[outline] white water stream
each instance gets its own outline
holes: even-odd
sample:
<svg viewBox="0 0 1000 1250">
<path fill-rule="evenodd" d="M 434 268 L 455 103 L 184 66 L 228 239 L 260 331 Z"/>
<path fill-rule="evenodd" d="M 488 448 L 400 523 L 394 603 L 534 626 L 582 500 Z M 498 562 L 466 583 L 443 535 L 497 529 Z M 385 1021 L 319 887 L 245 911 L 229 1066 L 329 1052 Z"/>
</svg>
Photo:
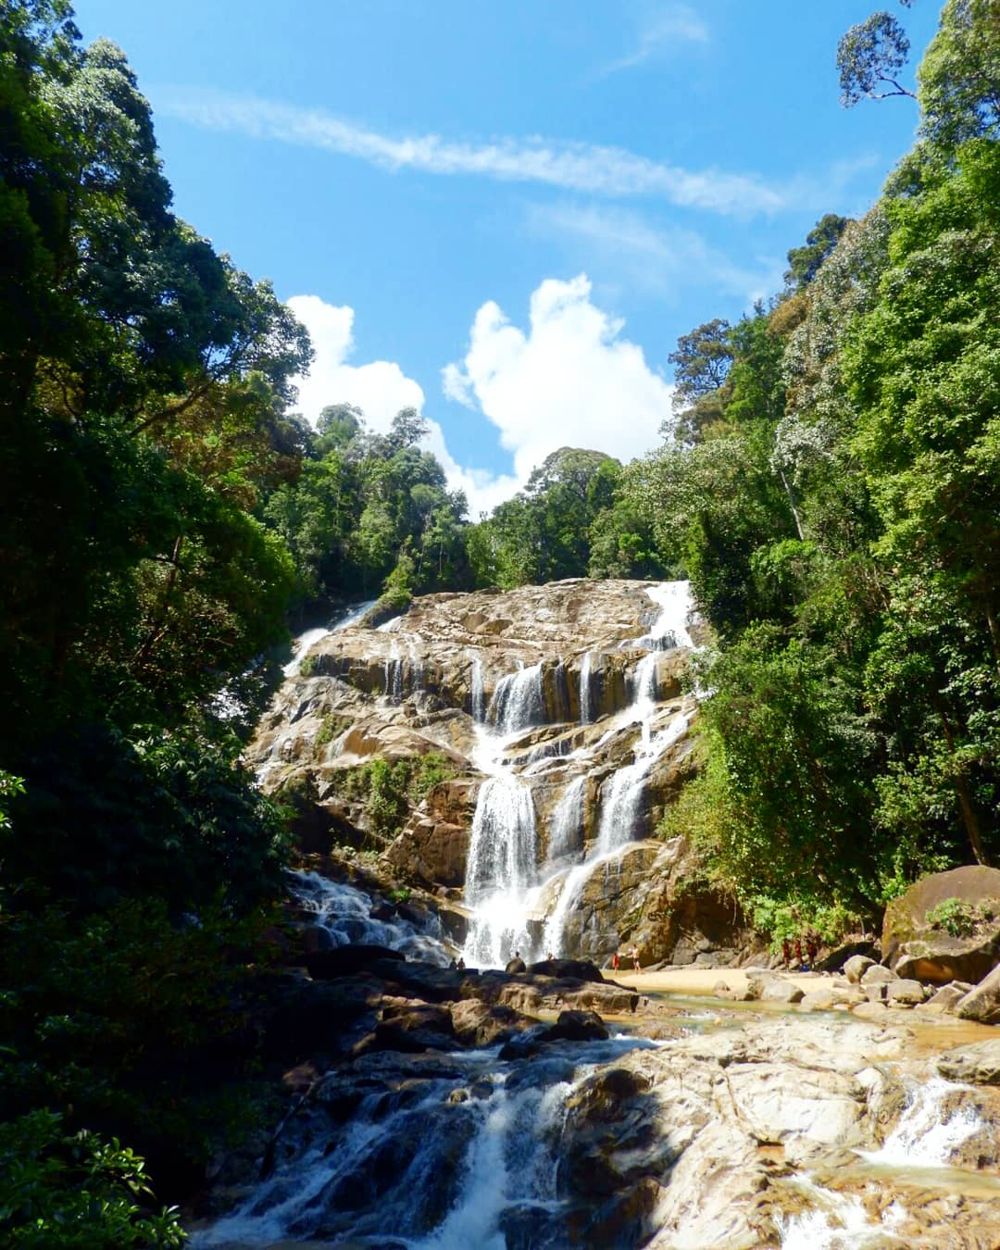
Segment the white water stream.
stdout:
<svg viewBox="0 0 1000 1250">
<path fill-rule="evenodd" d="M 488 777 L 480 788 L 472 828 L 464 896 L 473 918 L 463 956 L 472 967 L 503 966 L 515 952 L 527 960 L 544 954 L 567 955 L 567 922 L 594 870 L 643 833 L 640 820 L 648 774 L 659 759 L 685 732 L 690 721 L 681 713 L 656 734 L 652 729 L 658 710 L 657 666 L 660 653 L 676 646 L 693 646 L 687 625 L 691 610 L 690 589 L 686 581 L 650 586 L 646 593 L 659 610 L 649 632 L 632 645 L 649 649 L 632 674 L 630 706 L 614 718 L 597 746 L 639 725 L 631 761 L 617 769 L 603 785 L 598 834 L 588 859 L 567 868 L 567 860 L 582 853 L 585 774 L 571 778 L 552 814 L 546 863 L 538 864 L 538 837 L 531 791 L 508 760 L 512 742 L 523 730 L 546 722 L 545 692 L 541 663 L 501 677 L 484 716 L 474 761 Z M 583 656 L 580 673 L 580 720 L 586 724 L 592 720 L 591 652 Z M 471 680 L 473 709 L 482 701 L 482 673 L 473 662 Z M 541 766 L 556 752 L 541 745 L 528 753 L 528 764 Z M 541 902 L 557 892 L 556 903 L 543 925 Z M 572 754 L 585 763 L 590 752 L 583 748 Z M 562 874 L 562 888 L 552 884 Z"/>
</svg>

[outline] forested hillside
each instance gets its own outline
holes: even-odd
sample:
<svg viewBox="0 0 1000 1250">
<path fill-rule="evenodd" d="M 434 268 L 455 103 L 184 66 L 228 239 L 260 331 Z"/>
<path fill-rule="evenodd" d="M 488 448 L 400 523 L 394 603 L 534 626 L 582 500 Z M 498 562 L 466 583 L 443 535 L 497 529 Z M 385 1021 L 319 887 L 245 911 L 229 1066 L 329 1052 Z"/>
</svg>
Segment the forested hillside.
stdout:
<svg viewBox="0 0 1000 1250">
<path fill-rule="evenodd" d="M 0 1245 L 108 1247 L 180 1244 L 175 1218 L 151 1203 L 134 1149 L 147 1158 L 161 1196 L 186 1193 L 222 1140 L 253 1124 L 260 1097 L 252 1007 L 268 962 L 288 845 L 281 813 L 260 794 L 239 758 L 245 734 L 271 690 L 290 627 L 328 616 L 334 605 L 381 596 L 388 611 L 423 593 L 579 577 L 688 577 L 712 635 L 699 675 L 702 772 L 667 821 L 698 839 L 707 872 L 773 937 L 813 924 L 830 936 L 870 920 L 920 872 L 1000 855 L 1000 0 L 949 0 L 919 74 L 918 98 L 882 106 L 919 109 L 919 139 L 862 220 L 825 215 L 803 245 L 791 249 L 785 289 L 732 324 L 722 316 L 684 335 L 675 352 L 676 412 L 665 415 L 663 447 L 630 465 L 587 449 L 563 448 L 548 457 L 516 497 L 476 519 L 425 446 L 422 417 L 405 409 L 382 435 L 335 395 L 315 430 L 295 414 L 294 381 L 312 358 L 307 335 L 266 281 L 252 279 L 173 213 L 147 103 L 122 51 L 105 40 L 83 47 L 66 0 L 13 0 L 0 8 L 0 769 Z M 876 94 L 881 43 L 843 48 L 846 99 Z M 221 693 L 238 694 L 243 717 L 225 717 Z"/>
</svg>

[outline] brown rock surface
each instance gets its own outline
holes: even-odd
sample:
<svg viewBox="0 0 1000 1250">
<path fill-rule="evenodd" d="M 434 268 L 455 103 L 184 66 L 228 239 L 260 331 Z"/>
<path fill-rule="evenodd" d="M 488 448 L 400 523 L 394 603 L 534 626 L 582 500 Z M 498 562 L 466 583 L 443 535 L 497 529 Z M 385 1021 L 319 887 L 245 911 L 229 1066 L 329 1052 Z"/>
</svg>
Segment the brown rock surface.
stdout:
<svg viewBox="0 0 1000 1250">
<path fill-rule="evenodd" d="M 1000 961 L 1000 870 L 979 866 L 965 866 L 924 877 L 887 907 L 883 925 L 882 946 L 886 962 L 902 976 L 944 985 L 954 979 L 978 981 Z M 995 920 L 978 924 L 975 931 L 966 936 L 956 936 L 932 927 L 927 918 L 928 912 L 953 899 L 970 911 L 991 900 L 997 903 Z"/>
</svg>

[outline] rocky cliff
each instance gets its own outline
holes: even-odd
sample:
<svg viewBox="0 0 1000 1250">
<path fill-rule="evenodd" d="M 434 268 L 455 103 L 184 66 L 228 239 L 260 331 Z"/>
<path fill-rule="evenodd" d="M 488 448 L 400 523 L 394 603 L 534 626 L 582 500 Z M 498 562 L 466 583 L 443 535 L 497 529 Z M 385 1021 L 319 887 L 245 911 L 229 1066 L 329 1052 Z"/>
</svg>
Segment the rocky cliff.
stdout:
<svg viewBox="0 0 1000 1250">
<path fill-rule="evenodd" d="M 407 613 L 373 629 L 362 620 L 319 638 L 279 692 L 247 754 L 266 788 L 294 802 L 300 834 L 309 849 L 322 851 L 337 843 L 377 849 L 396 878 L 466 904 L 473 914 L 504 913 L 479 925 L 477 963 L 501 960 L 517 948 L 602 959 L 618 946 L 639 944 L 644 961 L 729 962 L 746 940 L 738 916 L 724 899 L 688 889 L 690 855 L 682 840 L 667 845 L 653 837 L 659 817 L 694 771 L 691 723 L 697 707 L 686 680 L 699 626 L 692 620 L 686 584 L 573 580 L 503 592 L 434 595 L 416 600 Z M 370 768 L 375 759 L 398 765 L 396 791 L 404 776 L 424 779 L 403 796 L 382 794 L 373 816 Z"/>
</svg>

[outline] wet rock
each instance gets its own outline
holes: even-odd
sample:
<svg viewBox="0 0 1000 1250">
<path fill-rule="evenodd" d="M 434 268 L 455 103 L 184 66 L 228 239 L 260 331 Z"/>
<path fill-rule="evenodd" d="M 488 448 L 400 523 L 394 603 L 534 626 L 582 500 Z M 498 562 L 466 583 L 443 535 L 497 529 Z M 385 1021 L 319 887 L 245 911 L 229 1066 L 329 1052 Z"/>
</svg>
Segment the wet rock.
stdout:
<svg viewBox="0 0 1000 1250">
<path fill-rule="evenodd" d="M 389 962 L 402 962 L 406 958 L 401 953 L 382 946 L 369 944 L 354 943 L 326 950 L 319 950 L 305 955 L 302 961 L 314 980 L 330 980 L 372 971 L 377 965 Z"/>
<path fill-rule="evenodd" d="M 961 998 L 954 1008 L 954 1013 L 962 1018 L 977 1021 L 984 1024 L 1000 1024 L 1000 965 L 991 972 L 972 990 Z"/>
<path fill-rule="evenodd" d="M 867 970 L 875 965 L 876 961 L 867 955 L 863 954 L 854 954 L 843 964 L 843 971 L 849 982 L 856 984 L 861 982 L 862 977 Z"/>
<path fill-rule="evenodd" d="M 606 1040 L 609 1034 L 604 1022 L 596 1012 L 584 1010 L 565 1010 L 560 1013 L 555 1025 L 548 1030 L 547 1040 L 591 1041 L 596 1040 Z"/>
<path fill-rule="evenodd" d="M 596 964 L 587 960 L 551 959 L 533 963 L 528 970 L 531 974 L 558 978 L 600 983 L 604 982 L 603 974 Z"/>
<path fill-rule="evenodd" d="M 518 956 L 516 956 L 509 961 L 505 967 L 505 972 L 509 974 L 517 974 L 526 972 L 527 968 L 523 959 Z"/>
<path fill-rule="evenodd" d="M 502 1004 L 488 1005 L 477 1000 L 471 999 L 451 1004 L 450 1008 L 455 1034 L 461 1044 L 469 1046 L 484 1046 L 515 1031 L 519 1031 L 536 1023 L 532 1018 Z"/>
<path fill-rule="evenodd" d="M 1000 1085 L 1000 1037 L 954 1049 L 941 1056 L 937 1062 L 937 1069 L 942 1076 L 951 1081 L 979 1085 Z"/>
</svg>

